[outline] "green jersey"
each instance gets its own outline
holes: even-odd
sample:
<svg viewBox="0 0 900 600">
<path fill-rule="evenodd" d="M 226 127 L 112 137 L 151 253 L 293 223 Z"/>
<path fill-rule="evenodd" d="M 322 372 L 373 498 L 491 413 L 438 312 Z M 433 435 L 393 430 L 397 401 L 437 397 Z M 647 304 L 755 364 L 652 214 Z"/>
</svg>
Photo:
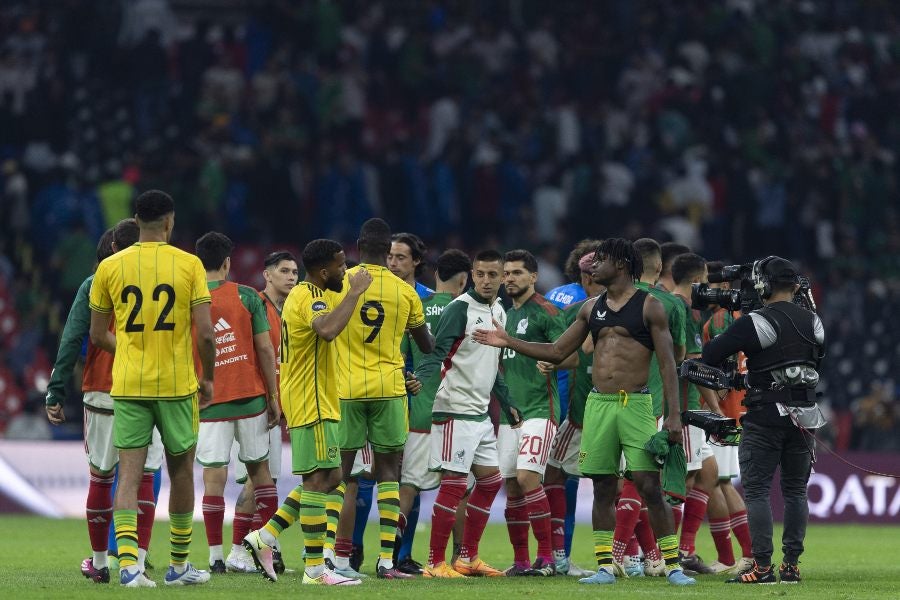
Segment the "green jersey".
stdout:
<svg viewBox="0 0 900 600">
<path fill-rule="evenodd" d="M 686 316 L 685 327 L 686 356 L 702 354 L 702 339 L 704 320 L 700 311 L 691 309 L 688 300 L 681 296 L 675 296 L 684 308 Z M 683 379 L 679 379 L 679 391 L 681 410 L 696 410 L 700 408 L 700 393 L 696 386 Z"/>
<path fill-rule="evenodd" d="M 519 410 L 523 419 L 542 418 L 558 423 L 560 408 L 556 374 L 542 375 L 538 369 L 536 360 L 518 353 L 509 348 L 504 348 L 501 361 L 504 375 L 512 401 Z M 558 318 L 559 312 L 557 308 L 542 296 L 535 293 L 518 308 L 510 308 L 507 312 L 506 331 L 509 335 L 529 342 L 552 343 L 566 330 L 562 320 Z M 506 417 L 501 415 L 501 423 L 508 424 Z"/>
<path fill-rule="evenodd" d="M 569 407 L 567 417 L 570 423 L 579 427 L 583 426 L 585 408 L 588 395 L 593 388 L 592 379 L 592 369 L 593 353 L 585 353 L 580 347 L 577 351 L 578 357 L 578 366 L 568 372 Z M 578 314 L 585 302 L 596 302 L 596 298 L 589 298 L 565 307 L 559 317 L 566 328 L 573 324 L 577 318 Z"/>
<path fill-rule="evenodd" d="M 430 378 L 417 395 L 410 396 L 409 407 L 409 431 L 430 434 L 432 421 L 432 412 L 435 394 L 440 383 L 440 378 Z M 452 294 L 440 292 L 428 295 L 422 299 L 426 325 L 430 334 L 435 332 L 444 309 L 454 298 Z M 401 342 L 401 351 L 403 355 L 411 357 L 411 370 L 420 365 L 425 355 L 406 333 Z"/>
<path fill-rule="evenodd" d="M 670 333 L 674 346 L 685 346 L 685 329 L 686 313 L 683 305 L 676 296 L 664 290 L 649 285 L 643 282 L 636 282 L 635 285 L 638 289 L 646 291 L 661 302 L 666 313 Z M 662 378 L 656 353 L 654 351 L 649 367 L 647 385 L 653 400 L 654 415 L 659 416 L 663 415 L 664 396 Z"/>
</svg>

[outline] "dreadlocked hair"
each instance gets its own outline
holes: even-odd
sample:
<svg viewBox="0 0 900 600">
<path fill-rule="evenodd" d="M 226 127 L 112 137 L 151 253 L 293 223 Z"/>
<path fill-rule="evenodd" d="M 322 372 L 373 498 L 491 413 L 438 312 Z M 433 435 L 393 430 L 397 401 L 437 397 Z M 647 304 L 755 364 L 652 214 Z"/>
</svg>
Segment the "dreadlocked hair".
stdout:
<svg viewBox="0 0 900 600">
<path fill-rule="evenodd" d="M 640 255 L 629 240 L 622 238 L 609 238 L 604 241 L 598 246 L 597 253 L 606 255 L 608 260 L 621 261 L 626 264 L 627 270 L 633 280 L 639 280 L 643 272 L 643 263 Z"/>
</svg>

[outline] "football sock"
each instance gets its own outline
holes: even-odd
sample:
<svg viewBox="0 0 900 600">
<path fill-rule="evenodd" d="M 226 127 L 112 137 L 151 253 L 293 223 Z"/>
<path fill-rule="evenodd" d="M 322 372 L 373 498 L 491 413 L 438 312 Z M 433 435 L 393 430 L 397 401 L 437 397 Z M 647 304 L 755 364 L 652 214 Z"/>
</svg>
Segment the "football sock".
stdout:
<svg viewBox="0 0 900 600">
<path fill-rule="evenodd" d="M 402 560 L 411 556 L 418 520 L 420 513 L 420 496 L 417 494 L 408 515 L 406 517 L 406 526 L 402 534 L 402 542 L 399 551 L 398 558 Z"/>
<path fill-rule="evenodd" d="M 476 482 L 468 501 L 461 557 L 470 560 L 478 556 L 478 547 L 490 514 L 490 508 L 497 494 L 502 486 L 503 481 L 498 471 L 494 473 L 480 478 L 476 478 Z"/>
<path fill-rule="evenodd" d="M 626 480 L 623 485 L 622 491 L 615 510 L 616 523 L 613 542 L 613 557 L 616 562 L 621 563 L 625 555 L 626 547 L 633 535 L 640 515 L 641 507 L 641 499 L 638 491 L 633 482 Z"/>
<path fill-rule="evenodd" d="M 445 476 L 442 479 L 432 510 L 432 522 L 428 563 L 434 565 L 444 562 L 446 558 L 446 549 L 455 521 L 457 507 L 467 491 L 467 481 L 465 476 Z"/>
<path fill-rule="evenodd" d="M 326 553 L 335 554 L 335 549 L 337 525 L 341 508 L 343 504 L 344 495 L 346 488 L 346 483 L 342 481 L 328 496 L 326 504 L 326 537 L 324 547 Z"/>
<path fill-rule="evenodd" d="M 662 559 L 655 535 L 650 524 L 648 509 L 645 507 L 640 510 L 640 516 L 637 524 L 635 528 L 635 535 L 642 550 L 643 550 L 645 557 L 651 560 L 658 560 Z"/>
<path fill-rule="evenodd" d="M 626 546 L 625 551 L 625 555 L 631 556 L 635 556 L 639 555 L 640 547 L 638 542 L 636 536 L 633 535 Z"/>
<path fill-rule="evenodd" d="M 372 505 L 373 495 L 373 490 L 375 483 L 373 480 L 360 477 L 358 480 L 358 487 L 356 503 L 357 508 L 352 539 L 353 544 L 359 546 L 363 546 L 363 539 Z"/>
<path fill-rule="evenodd" d="M 278 507 L 278 494 L 276 486 L 274 484 L 259 486 L 254 488 L 254 499 L 256 506 L 257 512 L 260 516 L 262 522 L 268 522 L 276 512 Z"/>
<path fill-rule="evenodd" d="M 153 491 L 154 483 L 154 472 L 144 472 L 142 478 L 138 493 L 138 514 L 137 518 L 138 540 L 139 549 L 147 550 L 150 544 L 155 516 L 156 504 Z"/>
<path fill-rule="evenodd" d="M 550 508 L 548 499 L 542 486 L 524 494 L 532 531 L 538 543 L 537 557 L 549 562 L 553 561 L 551 534 Z"/>
<path fill-rule="evenodd" d="M 613 531 L 605 530 L 594 530 L 593 533 L 594 548 L 595 556 L 598 568 L 606 568 L 612 574 L 613 555 L 612 554 Z"/>
<path fill-rule="evenodd" d="M 170 513 L 170 538 L 171 548 L 170 565 L 174 567 L 183 569 L 187 562 L 189 554 L 189 549 L 192 535 L 193 511 L 185 513 L 177 514 Z"/>
<path fill-rule="evenodd" d="M 743 557 L 753 557 L 750 533 L 747 518 L 747 512 L 746 509 L 730 514 L 730 526 L 741 548 Z"/>
<path fill-rule="evenodd" d="M 709 519 L 709 526 L 710 530 L 718 555 L 717 561 L 725 565 L 731 565 L 735 564 L 735 560 L 731 538 L 731 531 L 730 520 L 728 517 L 719 519 Z"/>
<path fill-rule="evenodd" d="M 338 537 L 335 542 L 335 566 L 340 569 L 345 569 L 349 567 L 349 557 L 353 544 L 351 539 Z"/>
<path fill-rule="evenodd" d="M 109 556 L 117 556 L 118 552 L 117 546 L 114 519 L 110 524 L 109 530 L 108 549 Z M 112 508 L 117 489 L 118 481 L 118 467 L 117 467 L 113 474 L 113 481 L 110 493 L 110 507 Z"/>
<path fill-rule="evenodd" d="M 399 482 L 393 481 L 391 482 L 381 482 L 377 484 L 378 489 L 377 502 L 380 521 L 380 543 L 379 564 L 389 569 L 393 567 L 393 553 L 399 518 Z"/>
<path fill-rule="evenodd" d="M 695 545 L 696 535 L 705 516 L 709 498 L 709 494 L 702 490 L 695 487 L 688 494 L 684 507 L 684 514 L 679 549 L 686 554 L 690 555 L 695 552 Z"/>
<path fill-rule="evenodd" d="M 551 513 L 551 536 L 553 549 L 564 551 L 565 545 L 565 518 L 566 506 L 565 487 L 561 484 L 544 485 L 545 492 L 547 496 Z"/>
<path fill-rule="evenodd" d="M 91 547 L 94 552 L 94 566 L 98 568 L 98 555 L 102 553 L 104 566 L 106 562 L 110 524 L 113 517 L 111 491 L 114 475 L 97 475 L 90 473 L 89 486 L 86 504 L 86 518 Z"/>
<path fill-rule="evenodd" d="M 136 566 L 138 546 L 137 541 L 137 510 L 115 510 L 114 515 L 115 529 L 117 544 L 119 552 L 119 560 L 120 568 L 125 569 L 129 567 Z"/>
<path fill-rule="evenodd" d="M 284 530 L 288 528 L 297 520 L 299 513 L 301 496 L 303 491 L 302 485 L 299 485 L 292 490 L 273 516 L 262 527 L 261 535 L 267 544 L 272 545 Z M 272 542 L 269 542 L 265 534 L 271 537 Z"/>
<path fill-rule="evenodd" d="M 236 512 L 233 521 L 233 528 L 232 543 L 235 545 L 241 545 L 243 538 L 250 532 L 253 521 L 253 514 Z"/>
<path fill-rule="evenodd" d="M 307 570 L 324 564 L 323 549 L 327 525 L 326 510 L 326 504 L 328 500 L 328 495 L 323 493 L 304 490 L 301 497 L 299 519 L 303 533 L 306 556 L 305 561 Z"/>
<path fill-rule="evenodd" d="M 658 541 L 659 547 L 663 558 L 665 562 L 666 573 L 675 568 L 680 568 L 679 561 L 678 544 L 678 540 L 675 534 L 661 537 Z"/>
<path fill-rule="evenodd" d="M 566 482 L 565 486 L 566 498 L 566 508 L 564 524 L 565 538 L 565 551 L 567 556 L 570 556 L 575 527 L 575 513 L 577 505 L 578 490 L 580 478 L 576 477 L 570 477 Z"/>
<path fill-rule="evenodd" d="M 508 496 L 505 513 L 509 537 L 514 553 L 514 563 L 518 566 L 530 565 L 530 560 L 528 534 L 530 524 L 527 506 L 524 496 Z"/>
<path fill-rule="evenodd" d="M 219 547 L 219 553 L 221 553 L 221 549 L 223 534 L 223 526 L 225 507 L 224 496 L 218 496 L 204 495 L 202 501 L 202 510 L 208 544 L 211 550 L 211 560 L 215 560 L 212 554 L 215 547 Z"/>
</svg>

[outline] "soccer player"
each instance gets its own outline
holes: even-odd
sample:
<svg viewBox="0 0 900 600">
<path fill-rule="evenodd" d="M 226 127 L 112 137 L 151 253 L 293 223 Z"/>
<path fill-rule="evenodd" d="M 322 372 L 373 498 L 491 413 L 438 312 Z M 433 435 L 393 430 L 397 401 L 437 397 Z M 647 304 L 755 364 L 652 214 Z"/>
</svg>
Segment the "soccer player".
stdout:
<svg viewBox="0 0 900 600">
<path fill-rule="evenodd" d="M 245 544 L 265 576 L 273 581 L 277 579 L 271 560 L 271 548 L 283 530 L 299 519 L 304 537 L 306 560 L 303 584 L 356 585 L 360 580 L 343 576 L 326 567 L 323 553 L 326 531 L 326 506 L 342 480 L 339 421 L 343 418 L 337 390 L 338 359 L 335 340 L 356 315 L 356 304 L 374 280 L 366 269 L 358 269 L 347 278 L 348 289 L 344 290 L 346 259 L 342 246 L 333 240 L 319 239 L 306 244 L 302 257 L 307 277 L 289 293 L 282 312 L 281 361 L 281 396 L 291 439 L 293 473 L 303 476 L 303 485 L 294 489 L 275 515 L 262 529 L 252 531 L 245 539 Z"/>
<path fill-rule="evenodd" d="M 612 551 L 615 520 L 614 505 L 621 457 L 624 451 L 626 465 L 645 501 L 665 561 L 668 581 L 675 585 L 693 585 L 695 581 L 685 575 L 678 562 L 678 551 L 671 511 L 663 497 L 658 467 L 644 446 L 657 432 L 650 395 L 645 392 L 651 353 L 656 350 L 662 370 L 665 394 L 670 410 L 663 426 L 671 443 L 682 443 L 682 426 L 678 411 L 677 378 L 665 312 L 660 302 L 633 284 L 642 272 L 640 257 L 629 241 L 618 238 L 606 240 L 599 246 L 593 274 L 594 281 L 608 289 L 596 302 L 583 304 L 575 321 L 555 343 L 527 342 L 508 335 L 502 327 L 476 329 L 473 336 L 477 342 L 522 353 L 544 361 L 559 363 L 578 349 L 590 333 L 595 342 L 592 375 L 594 388 L 587 401 L 580 459 L 581 472 L 594 481 L 594 538 L 598 569 L 597 574 L 579 581 L 590 584 L 613 584 L 615 580 Z"/>
<path fill-rule="evenodd" d="M 254 488 L 254 499 L 262 517 L 266 522 L 277 510 L 277 491 L 268 466 L 269 430 L 277 426 L 281 416 L 275 372 L 275 356 L 269 333 L 270 327 L 263 302 L 256 290 L 227 280 L 231 264 L 232 240 L 219 232 L 209 232 L 197 240 L 195 250 L 204 267 L 211 296 L 211 318 L 214 322 L 216 348 L 215 377 L 219 382 L 211 404 L 200 410 L 199 438 L 196 455 L 197 460 L 203 467 L 204 496 L 202 506 L 209 551 L 210 572 L 223 574 L 226 570 L 222 544 L 222 533 L 225 508 L 224 493 L 232 446 L 236 441 L 239 447 L 238 460 L 244 464 Z"/>
<path fill-rule="evenodd" d="M 286 298 L 292 288 L 296 285 L 299 273 L 296 258 L 288 251 L 276 251 L 268 255 L 264 260 L 263 276 L 266 286 L 258 293 L 265 307 L 267 319 L 270 326 L 269 335 L 275 352 L 276 372 L 276 382 L 279 382 L 280 371 L 281 312 Z M 245 464 L 238 460 L 236 464 L 235 481 L 245 484 L 237 499 L 233 524 L 232 549 L 226 562 L 226 567 L 230 570 L 238 572 L 256 572 L 256 567 L 251 557 L 241 543 L 259 518 L 258 528 L 264 523 L 257 509 L 253 484 L 248 478 Z M 273 481 L 277 483 L 281 468 L 282 440 L 282 430 L 279 425 L 269 430 L 269 468 Z M 279 546 L 277 543 L 273 549 L 273 564 L 276 574 L 284 572 L 284 565 Z"/>
<path fill-rule="evenodd" d="M 114 440 L 119 452 L 119 483 L 113 507 L 120 566 L 120 584 L 129 587 L 155 587 L 156 583 L 145 576 L 137 563 L 137 497 L 154 425 L 159 429 L 165 450 L 171 489 L 169 505 L 171 550 L 170 565 L 163 582 L 168 585 L 187 585 L 207 583 L 210 573 L 195 569 L 188 561 L 194 508 L 193 463 L 198 431 L 199 404 L 205 406 L 212 402 L 215 352 L 213 327 L 210 318 L 210 297 L 203 266 L 199 259 L 168 244 L 175 221 L 174 200 L 161 190 L 149 190 L 136 199 L 136 219 L 140 229 L 139 242 L 104 260 L 97 269 L 90 293 L 90 340 L 98 347 L 114 354 L 111 395 L 114 401 Z M 192 326 L 202 367 L 202 379 L 197 379 L 192 348 Z M 108 328 L 115 315 L 115 336 Z"/>
<path fill-rule="evenodd" d="M 673 262 L 677 256 L 692 252 L 688 246 L 674 242 L 667 242 L 660 245 L 661 259 L 661 270 L 658 277 L 657 287 L 670 292 L 675 289 L 675 283 L 672 276 L 671 270 Z"/>
<path fill-rule="evenodd" d="M 568 411 L 552 442 L 543 484 L 550 504 L 553 549 L 557 572 L 584 577 L 593 574 L 575 566 L 570 561 L 564 534 L 564 521 L 568 511 L 566 486 L 570 480 L 579 481 L 581 474 L 578 462 L 579 458 L 586 400 L 591 390 L 592 346 L 588 352 L 582 345 L 577 352 L 578 364 L 569 371 L 568 384 L 569 398 Z M 604 288 L 590 277 L 595 255 L 593 250 L 580 258 L 578 267 L 584 275 L 581 284 L 588 297 L 566 307 L 559 316 L 566 328 L 574 322 L 583 304 L 600 295 Z M 538 362 L 539 368 L 551 370 L 559 367 L 550 363 Z"/>
<path fill-rule="evenodd" d="M 432 352 L 433 340 L 427 329 L 421 302 L 415 290 L 387 269 L 386 260 L 391 248 L 391 230 L 385 221 L 374 217 L 362 225 L 358 241 L 361 264 L 348 270 L 347 277 L 365 268 L 373 276 L 373 283 L 358 300 L 355 316 L 337 339 L 339 363 L 338 390 L 341 406 L 342 459 L 345 477 L 349 478 L 357 451 L 370 441 L 373 451 L 373 477 L 378 483 L 378 507 L 380 519 L 380 550 L 375 572 L 379 578 L 404 579 L 411 576 L 396 569 L 392 559 L 399 517 L 399 466 L 408 433 L 408 411 L 404 361 L 400 349 L 400 343 L 406 329 L 424 354 Z M 339 539 L 336 548 L 336 566 L 343 568 L 345 541 Z M 350 503 L 349 493 L 343 506 Z M 341 518 L 346 520 L 350 516 L 342 514 Z"/>
<path fill-rule="evenodd" d="M 109 394 L 112 384 L 113 355 L 100 349 L 89 341 L 82 378 L 85 448 L 90 474 L 86 511 L 87 525 L 93 556 L 82 561 L 81 571 L 84 576 L 98 583 L 110 582 L 108 563 L 109 530 L 112 519 L 112 498 L 111 491 L 118 454 L 113 442 L 113 401 Z M 73 369 L 84 339 L 89 334 L 90 312 L 88 297 L 94 275 L 90 275 L 80 286 L 69 312 L 62 334 L 57 356 L 48 386 L 46 409 L 49 421 L 56 426 L 65 421 L 63 406 L 66 395 L 66 383 L 72 375 Z M 154 430 L 138 492 L 138 565 L 143 570 L 151 535 L 156 506 L 153 487 L 155 473 L 160 469 L 162 461 L 162 444 L 158 431 Z M 138 240 L 139 232 L 138 225 L 132 217 L 121 221 L 102 235 L 97 246 L 98 263 L 115 253 L 130 246 Z"/>
<path fill-rule="evenodd" d="M 440 484 L 440 474 L 429 470 L 431 449 L 430 440 L 433 404 L 438 381 L 435 377 L 428 389 L 423 389 L 411 398 L 409 412 L 409 433 L 401 465 L 400 488 L 400 515 L 408 514 L 420 492 L 437 488 Z M 471 259 L 460 250 L 450 249 L 441 254 L 436 263 L 436 291 L 423 299 L 423 306 L 428 332 L 436 332 L 445 307 L 465 290 L 472 265 Z M 426 356 L 406 337 L 402 344 L 403 353 L 411 353 L 413 365 L 420 365 Z M 407 559 L 399 564 L 397 568 L 409 573 L 414 567 L 422 574 L 421 564 L 416 563 L 402 548 L 400 556 Z"/>
<path fill-rule="evenodd" d="M 513 429 L 509 420 L 501 414 L 497 443 L 500 460 L 500 473 L 505 481 L 507 496 L 505 516 L 514 553 L 514 563 L 506 575 L 527 575 L 552 576 L 556 574 L 551 537 L 550 506 L 542 484 L 550 449 L 559 421 L 559 399 L 555 374 L 541 372 L 535 359 L 504 349 L 501 362 L 506 383 L 520 410 L 521 425 Z M 563 333 L 565 326 L 557 317 L 558 309 L 535 291 L 538 265 L 533 255 L 525 250 L 511 250 L 504 257 L 504 285 L 513 305 L 507 312 L 506 333 L 525 341 L 552 342 Z M 538 543 L 537 557 L 533 564 L 530 560 L 528 537 L 529 524 Z M 562 367 L 574 366 L 577 358 L 573 353 L 570 364 Z"/>
<path fill-rule="evenodd" d="M 430 469 L 441 472 L 441 483 L 433 509 L 429 559 L 424 572 L 426 577 L 448 578 L 464 576 L 503 576 L 503 572 L 489 565 L 478 556 L 478 547 L 488 519 L 491 505 L 502 484 L 496 436 L 488 413 L 491 395 L 496 397 L 511 424 L 517 427 L 521 422 L 519 413 L 510 403 L 509 391 L 499 370 L 500 350 L 473 343 L 470 334 L 477 327 L 505 327 L 506 314 L 497 296 L 502 280 L 503 258 L 497 251 L 487 250 L 475 256 L 472 273 L 474 288 L 451 302 L 444 310 L 436 330 L 435 351 L 416 368 L 416 376 L 426 390 L 437 385 L 432 414 Z M 457 508 L 467 489 L 467 475 L 470 471 L 475 477 L 475 484 L 468 501 L 461 554 L 451 567 L 446 564 L 446 547 L 456 519 Z"/>
</svg>

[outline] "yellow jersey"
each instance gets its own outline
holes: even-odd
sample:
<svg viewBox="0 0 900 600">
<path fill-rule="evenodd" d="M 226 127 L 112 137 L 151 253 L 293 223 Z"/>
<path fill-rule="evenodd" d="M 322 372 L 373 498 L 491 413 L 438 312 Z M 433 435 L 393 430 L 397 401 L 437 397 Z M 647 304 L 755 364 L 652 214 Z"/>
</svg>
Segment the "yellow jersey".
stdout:
<svg viewBox="0 0 900 600">
<path fill-rule="evenodd" d="M 333 292 L 322 290 L 310 282 L 302 281 L 292 288 L 283 306 L 281 318 L 280 369 L 280 399 L 288 428 L 307 426 L 325 420 L 340 421 L 340 410 L 337 391 L 337 356 L 335 346 L 316 334 L 312 326 L 314 319 L 332 312 L 337 303 Z"/>
<path fill-rule="evenodd" d="M 98 266 L 91 288 L 89 300 L 91 310 L 102 313 L 113 313 L 116 326 L 116 351 L 113 363 L 111 397 L 119 399 L 184 399 L 196 393 L 198 386 L 193 357 L 192 308 L 198 304 L 211 302 L 204 269 L 199 258 L 163 242 L 139 242 L 107 258 Z"/>
<path fill-rule="evenodd" d="M 364 266 L 373 278 L 371 285 L 360 298 L 347 326 L 336 339 L 338 350 L 338 393 L 341 400 L 373 400 L 406 396 L 404 367 L 405 363 L 400 347 L 405 330 L 423 325 L 425 321 L 422 303 L 414 288 L 382 266 L 367 264 L 348 269 L 344 279 L 343 290 L 338 296 L 342 299 L 349 290 L 349 275 Z"/>
</svg>

